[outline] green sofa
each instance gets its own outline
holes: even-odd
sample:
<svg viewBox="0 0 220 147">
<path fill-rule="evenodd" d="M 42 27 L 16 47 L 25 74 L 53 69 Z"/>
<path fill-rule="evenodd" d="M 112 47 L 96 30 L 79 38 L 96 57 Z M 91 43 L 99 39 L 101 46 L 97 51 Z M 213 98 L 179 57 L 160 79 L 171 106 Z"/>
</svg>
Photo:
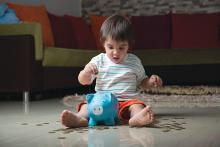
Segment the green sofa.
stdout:
<svg viewBox="0 0 220 147">
<path fill-rule="evenodd" d="M 40 24 L 36 23 L 22 23 L 18 24 L 14 24 L 0 25 L 0 66 L 1 70 L 0 75 L 0 92 L 23 92 L 25 97 L 27 98 L 30 92 L 73 88 L 80 87 L 77 77 L 79 72 L 90 59 L 101 52 L 100 50 L 70 49 L 44 46 L 42 42 L 42 33 Z M 220 85 L 220 49 L 151 49 L 143 50 L 134 50 L 133 53 L 140 57 L 148 75 L 157 74 L 161 76 L 165 85 L 208 85 Z"/>
</svg>

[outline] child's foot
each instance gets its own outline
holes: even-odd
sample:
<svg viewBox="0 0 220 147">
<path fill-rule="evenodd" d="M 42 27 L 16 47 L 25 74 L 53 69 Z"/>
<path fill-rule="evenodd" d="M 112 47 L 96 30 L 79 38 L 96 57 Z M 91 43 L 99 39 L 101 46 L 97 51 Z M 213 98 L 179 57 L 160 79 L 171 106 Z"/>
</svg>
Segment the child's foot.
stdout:
<svg viewBox="0 0 220 147">
<path fill-rule="evenodd" d="M 154 115 L 152 111 L 149 106 L 146 106 L 145 108 L 140 111 L 140 112 L 136 114 L 131 118 L 130 117 L 129 124 L 130 126 L 135 127 L 139 127 L 144 126 L 150 124 L 154 121 Z"/>
<path fill-rule="evenodd" d="M 81 117 L 77 115 L 77 114 L 67 110 L 64 110 L 61 114 L 61 122 L 64 126 L 69 127 L 83 127 L 88 126 L 88 122 L 87 119 Z"/>
</svg>

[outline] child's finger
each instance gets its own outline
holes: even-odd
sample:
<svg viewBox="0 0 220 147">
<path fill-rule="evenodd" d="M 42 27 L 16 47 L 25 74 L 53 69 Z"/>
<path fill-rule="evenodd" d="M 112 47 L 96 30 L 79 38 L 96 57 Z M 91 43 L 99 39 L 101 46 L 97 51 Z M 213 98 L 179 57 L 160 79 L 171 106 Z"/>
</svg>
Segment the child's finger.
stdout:
<svg viewBox="0 0 220 147">
<path fill-rule="evenodd" d="M 93 74 L 97 74 L 98 72 L 98 70 L 95 64 L 91 64 L 91 66 L 90 66 Z"/>
<path fill-rule="evenodd" d="M 155 83 L 154 81 L 155 87 L 157 87 L 160 86 L 158 87 L 162 86 L 162 81 L 159 76 L 155 75 Z"/>
</svg>

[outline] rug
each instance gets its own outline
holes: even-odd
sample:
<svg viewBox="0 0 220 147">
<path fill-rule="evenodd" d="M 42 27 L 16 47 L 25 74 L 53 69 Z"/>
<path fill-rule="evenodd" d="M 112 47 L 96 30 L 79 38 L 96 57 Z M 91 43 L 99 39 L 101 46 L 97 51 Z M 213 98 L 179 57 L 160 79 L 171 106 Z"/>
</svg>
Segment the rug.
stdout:
<svg viewBox="0 0 220 147">
<path fill-rule="evenodd" d="M 164 86 L 160 88 L 144 89 L 140 89 L 141 94 L 142 93 L 151 94 L 156 94 L 161 95 L 159 94 L 172 95 L 207 95 L 220 94 L 220 86 L 182 86 L 175 85 L 171 86 Z"/>
<path fill-rule="evenodd" d="M 146 89 L 140 89 L 140 99 L 142 100 L 148 105 L 155 108 L 168 107 L 185 107 L 192 108 L 197 107 L 201 108 L 208 107 L 220 107 L 220 87 L 216 86 L 180 86 L 174 85 L 172 86 L 164 86 L 160 88 Z M 68 95 L 63 98 L 62 101 L 63 104 L 68 107 L 76 107 L 78 103 L 83 101 L 84 99 L 85 101 L 85 95 L 80 95 L 74 94 L 76 95 Z"/>
</svg>

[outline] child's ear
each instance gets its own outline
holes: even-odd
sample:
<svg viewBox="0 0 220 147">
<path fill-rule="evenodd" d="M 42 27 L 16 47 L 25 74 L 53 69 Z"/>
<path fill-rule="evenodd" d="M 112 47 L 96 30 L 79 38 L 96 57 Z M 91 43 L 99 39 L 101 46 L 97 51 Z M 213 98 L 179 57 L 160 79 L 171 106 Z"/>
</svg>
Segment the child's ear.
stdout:
<svg viewBox="0 0 220 147">
<path fill-rule="evenodd" d="M 86 97 L 87 102 L 90 103 L 94 96 L 94 94 L 87 94 Z"/>
</svg>

